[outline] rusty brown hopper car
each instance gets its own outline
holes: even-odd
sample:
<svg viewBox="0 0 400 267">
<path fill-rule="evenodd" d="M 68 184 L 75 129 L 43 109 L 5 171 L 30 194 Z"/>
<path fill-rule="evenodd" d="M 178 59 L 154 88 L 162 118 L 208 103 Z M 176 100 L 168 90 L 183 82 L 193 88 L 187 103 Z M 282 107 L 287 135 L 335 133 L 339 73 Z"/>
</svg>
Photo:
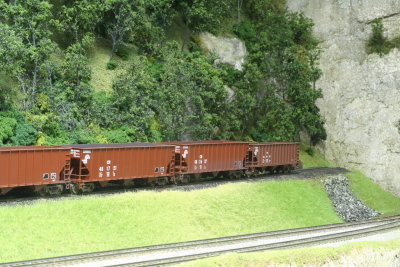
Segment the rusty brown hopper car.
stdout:
<svg viewBox="0 0 400 267">
<path fill-rule="evenodd" d="M 251 171 L 257 170 L 267 170 L 272 171 L 277 170 L 281 170 L 283 171 L 299 167 L 300 162 L 299 158 L 299 154 L 300 148 L 299 143 L 293 143 L 274 142 L 270 143 L 249 143 L 249 149 L 247 153 L 246 163 L 246 167 Z"/>
<path fill-rule="evenodd" d="M 123 144 L 91 144 L 69 145 L 71 158 L 65 169 L 65 183 L 83 184 L 96 182 L 100 182 L 100 185 L 107 185 L 108 181 L 129 180 L 139 178 L 148 178 L 150 182 L 158 178 L 166 179 L 173 174 L 174 154 L 175 146 L 162 144 L 150 143 L 127 143 Z"/>
<path fill-rule="evenodd" d="M 244 163 L 247 149 L 248 149 L 248 142 L 226 141 L 184 141 L 180 142 L 170 142 L 175 145 L 175 174 L 192 174 L 197 175 L 205 173 L 209 173 L 216 175 L 221 172 L 230 172 L 234 175 L 236 171 L 240 171 L 245 169 Z"/>
<path fill-rule="evenodd" d="M 33 186 L 38 191 L 46 185 L 60 183 L 60 179 L 62 176 L 66 160 L 69 155 L 70 149 L 60 146 L 53 146 L 47 147 L 43 146 L 41 147 L 0 147 L 0 194 L 4 194 L 11 190 L 12 188 L 26 186 Z"/>
</svg>

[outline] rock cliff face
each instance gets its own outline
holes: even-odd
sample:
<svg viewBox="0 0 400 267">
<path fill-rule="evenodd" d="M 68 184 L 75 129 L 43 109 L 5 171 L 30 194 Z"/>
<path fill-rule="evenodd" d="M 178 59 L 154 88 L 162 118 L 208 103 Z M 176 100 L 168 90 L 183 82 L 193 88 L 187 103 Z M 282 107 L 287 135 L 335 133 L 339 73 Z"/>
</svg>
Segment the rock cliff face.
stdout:
<svg viewBox="0 0 400 267">
<path fill-rule="evenodd" d="M 290 11 L 302 11 L 308 17 L 312 18 L 315 24 L 315 36 L 324 42 L 320 45 L 323 50 L 320 63 L 323 74 L 317 85 L 322 88 L 324 97 L 317 103 L 326 122 L 325 126 L 329 137 L 319 148 L 326 158 L 342 166 L 363 170 L 369 176 L 391 192 L 400 195 L 400 50 L 394 49 L 389 54 L 381 57 L 377 55 L 367 55 L 365 51 L 365 45 L 371 33 L 371 21 L 375 18 L 382 18 L 389 38 L 400 35 L 400 1 L 392 0 L 332 0 L 328 1 L 320 0 L 288 0 L 287 4 Z"/>
<path fill-rule="evenodd" d="M 244 64 L 247 53 L 246 47 L 243 41 L 236 38 L 231 38 L 217 37 L 208 32 L 200 33 L 200 37 L 205 47 L 218 58 L 216 63 L 220 62 L 227 63 L 231 65 L 238 70 L 242 70 L 242 65 Z"/>
</svg>

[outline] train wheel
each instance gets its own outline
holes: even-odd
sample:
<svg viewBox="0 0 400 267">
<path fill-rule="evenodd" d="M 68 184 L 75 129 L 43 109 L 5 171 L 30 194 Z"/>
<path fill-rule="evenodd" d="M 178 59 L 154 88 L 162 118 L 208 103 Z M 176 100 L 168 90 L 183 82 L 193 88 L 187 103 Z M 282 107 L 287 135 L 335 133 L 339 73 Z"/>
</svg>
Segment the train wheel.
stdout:
<svg viewBox="0 0 400 267">
<path fill-rule="evenodd" d="M 177 175 L 176 175 L 172 177 L 171 176 L 170 183 L 177 185 L 179 184 L 179 180 L 177 179 L 179 179 Z"/>
<path fill-rule="evenodd" d="M 70 185 L 70 189 L 71 193 L 76 195 L 82 193 L 82 191 L 79 187 L 79 184 L 75 183 L 71 184 Z"/>
<path fill-rule="evenodd" d="M 54 185 L 56 186 L 51 186 L 48 191 L 51 196 L 59 196 L 63 193 L 64 189 L 63 185 Z"/>
<path fill-rule="evenodd" d="M 63 193 L 64 189 L 63 185 L 59 184 L 60 185 L 47 185 L 40 188 L 37 192 L 41 197 L 55 196 L 59 196 Z"/>
<path fill-rule="evenodd" d="M 197 173 L 198 174 L 192 174 L 190 181 L 191 179 L 191 182 L 199 182 L 200 180 L 201 174 Z"/>
<path fill-rule="evenodd" d="M 190 181 L 191 180 L 189 175 L 184 175 L 182 178 L 181 182 L 183 183 L 181 184 L 188 184 Z"/>
<path fill-rule="evenodd" d="M 94 188 L 95 190 L 95 184 L 93 183 L 84 183 L 82 187 L 82 190 L 81 191 L 86 193 L 90 193 L 93 192 Z"/>
<path fill-rule="evenodd" d="M 38 193 L 40 197 L 47 197 L 48 195 L 46 188 L 47 187 L 44 187 L 37 191 L 37 193 Z"/>
<path fill-rule="evenodd" d="M 219 172 L 213 172 L 211 173 L 213 177 L 213 178 L 217 178 L 219 174 Z"/>
<path fill-rule="evenodd" d="M 229 173 L 229 177 L 235 179 L 240 179 L 242 176 L 242 172 L 240 171 L 230 171 Z"/>
<path fill-rule="evenodd" d="M 162 187 L 166 185 L 168 181 L 168 178 L 166 177 L 160 177 L 162 178 L 157 178 L 156 182 L 156 186 L 157 185 Z"/>
<path fill-rule="evenodd" d="M 250 178 L 252 176 L 253 172 L 249 169 L 245 171 L 244 176 L 246 178 Z"/>
<path fill-rule="evenodd" d="M 183 184 L 188 184 L 190 181 L 190 176 L 188 175 L 184 175 L 180 174 L 182 175 L 177 175 L 173 178 L 174 180 L 173 179 L 174 184 L 178 185 Z"/>
</svg>

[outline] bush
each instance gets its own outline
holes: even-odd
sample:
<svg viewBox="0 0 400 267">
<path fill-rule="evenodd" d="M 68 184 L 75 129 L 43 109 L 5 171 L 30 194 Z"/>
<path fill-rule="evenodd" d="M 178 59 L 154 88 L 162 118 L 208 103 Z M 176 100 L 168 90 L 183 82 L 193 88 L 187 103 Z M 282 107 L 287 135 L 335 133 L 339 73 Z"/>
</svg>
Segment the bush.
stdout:
<svg viewBox="0 0 400 267">
<path fill-rule="evenodd" d="M 121 45 L 115 53 L 118 56 L 124 60 L 128 60 L 129 58 L 129 49 L 125 46 Z"/>
<path fill-rule="evenodd" d="M 6 117 L 0 116 L 0 122 L 1 126 L 0 131 L 0 145 L 4 143 L 11 137 L 14 135 L 14 131 L 16 126 L 17 126 L 17 121 L 13 118 Z"/>
<path fill-rule="evenodd" d="M 11 137 L 11 144 L 14 146 L 24 146 L 35 145 L 36 143 L 37 136 L 37 132 L 33 127 L 33 126 L 27 123 L 19 123 L 16 128 L 15 133 L 13 137 Z"/>
<path fill-rule="evenodd" d="M 372 22 L 372 34 L 367 44 L 367 54 L 376 53 L 380 55 L 387 54 L 392 49 L 391 44 L 383 34 L 384 32 L 384 28 L 382 23 L 382 19 L 375 18 Z"/>
<path fill-rule="evenodd" d="M 310 147 L 306 149 L 306 153 L 311 156 L 314 156 L 315 152 L 313 148 L 311 147 Z"/>
<path fill-rule="evenodd" d="M 116 61 L 110 60 L 112 61 L 107 62 L 107 69 L 109 70 L 113 70 L 117 68 L 118 64 Z"/>
<path fill-rule="evenodd" d="M 256 39 L 257 35 L 256 31 L 252 23 L 248 21 L 242 21 L 240 24 L 235 27 L 234 32 L 241 40 L 245 41 L 247 48 L 251 48 L 250 47 L 254 41 Z"/>
<path fill-rule="evenodd" d="M 198 52 L 206 54 L 209 52 L 203 50 L 201 38 L 200 39 L 199 35 L 194 34 L 190 36 L 190 41 L 188 45 L 191 52 Z"/>
</svg>

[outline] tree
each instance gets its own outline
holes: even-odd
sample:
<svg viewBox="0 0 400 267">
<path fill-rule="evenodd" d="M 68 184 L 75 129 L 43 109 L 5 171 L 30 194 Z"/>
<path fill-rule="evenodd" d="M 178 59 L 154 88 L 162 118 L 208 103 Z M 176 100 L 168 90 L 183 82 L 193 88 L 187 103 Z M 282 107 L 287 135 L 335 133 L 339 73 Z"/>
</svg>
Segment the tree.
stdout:
<svg viewBox="0 0 400 267">
<path fill-rule="evenodd" d="M 158 100 L 157 111 L 164 139 L 168 140 L 195 139 L 211 139 L 214 135 L 215 130 L 221 126 L 222 119 L 221 115 L 226 109 L 226 104 L 225 100 L 226 93 L 221 76 L 220 71 L 212 66 L 214 59 L 200 54 L 185 54 L 180 51 L 177 43 L 168 43 L 164 49 L 163 66 L 162 73 L 160 79 L 160 90 L 157 98 Z"/>
<path fill-rule="evenodd" d="M 222 18 L 229 14 L 231 10 L 231 1 L 204 0 L 182 0 L 177 2 L 177 9 L 182 16 L 185 24 L 188 28 L 196 32 L 205 31 L 215 32 L 216 29 L 218 29 L 222 22 Z M 187 42 L 189 38 L 189 32 L 187 32 L 183 44 L 182 49 Z"/>
<path fill-rule="evenodd" d="M 64 32 L 72 34 L 75 43 L 81 43 L 84 47 L 88 47 L 93 43 L 94 39 L 94 33 L 95 29 L 98 24 L 103 18 L 103 14 L 105 10 L 106 6 L 103 0 L 77 0 L 73 1 L 65 0 L 61 10 L 60 18 L 61 16 L 61 27 Z"/>
<path fill-rule="evenodd" d="M 168 26 L 169 26 L 173 18 L 176 14 L 176 12 L 173 8 L 173 3 L 174 5 L 175 0 L 149 0 L 145 1 L 145 6 L 147 15 L 151 18 L 151 20 L 155 25 L 160 27 L 164 29 Z"/>
<path fill-rule="evenodd" d="M 326 137 L 319 111 L 315 104 L 315 100 L 322 96 L 321 90 L 316 88 L 316 81 L 322 73 L 318 67 L 319 52 L 318 43 L 312 35 L 313 22 L 301 14 L 282 12 L 282 8 L 277 1 L 269 0 L 246 0 L 247 8 L 252 7 L 251 21 L 252 27 L 242 23 L 236 32 L 247 40 L 251 40 L 251 49 L 244 70 L 243 81 L 234 84 L 235 99 L 232 105 L 233 113 L 238 120 L 240 129 L 237 135 L 242 137 L 248 134 L 255 140 L 266 141 L 298 140 L 300 130 L 308 133 L 314 143 Z M 251 38 L 255 34 L 248 34 L 250 28 L 255 29 L 257 38 Z"/>
<path fill-rule="evenodd" d="M 107 7 L 108 18 L 106 27 L 108 35 L 111 37 L 112 43 L 112 48 L 111 53 L 110 60 L 112 60 L 114 54 L 118 49 L 122 42 L 127 32 L 132 30 L 135 26 L 140 15 L 140 6 L 138 1 L 124 0 L 108 0 L 108 9 Z"/>
<path fill-rule="evenodd" d="M 135 133 L 132 141 L 147 141 L 150 136 L 150 128 L 154 115 L 155 98 L 154 93 L 157 87 L 156 82 L 149 72 L 146 66 L 146 60 L 143 58 L 137 58 L 130 68 L 129 72 L 118 77 L 113 84 L 113 94 L 114 106 L 117 111 L 115 117 L 115 126 L 120 127 L 125 125 L 134 130 Z"/>
<path fill-rule="evenodd" d="M 236 0 L 237 2 L 237 23 L 239 24 L 241 21 L 241 12 L 244 0 Z"/>
<path fill-rule="evenodd" d="M 56 20 L 53 19 L 51 10 L 52 6 L 49 2 L 40 0 L 14 1 L 7 4 L 4 0 L 0 0 L 0 7 L 1 14 L 0 19 L 9 25 L 1 25 L 1 33 L 4 38 L 2 42 L 5 46 L 13 49 L 2 53 L 11 53 L 1 60 L 8 62 L 10 65 L 4 68 L 17 79 L 25 97 L 24 102 L 24 110 L 31 108 L 35 101 L 35 97 L 38 87 L 47 77 L 43 74 L 44 63 L 48 60 L 51 54 L 55 50 L 56 45 L 51 39 L 52 32 L 50 30 L 50 25 L 55 24 Z"/>
</svg>

